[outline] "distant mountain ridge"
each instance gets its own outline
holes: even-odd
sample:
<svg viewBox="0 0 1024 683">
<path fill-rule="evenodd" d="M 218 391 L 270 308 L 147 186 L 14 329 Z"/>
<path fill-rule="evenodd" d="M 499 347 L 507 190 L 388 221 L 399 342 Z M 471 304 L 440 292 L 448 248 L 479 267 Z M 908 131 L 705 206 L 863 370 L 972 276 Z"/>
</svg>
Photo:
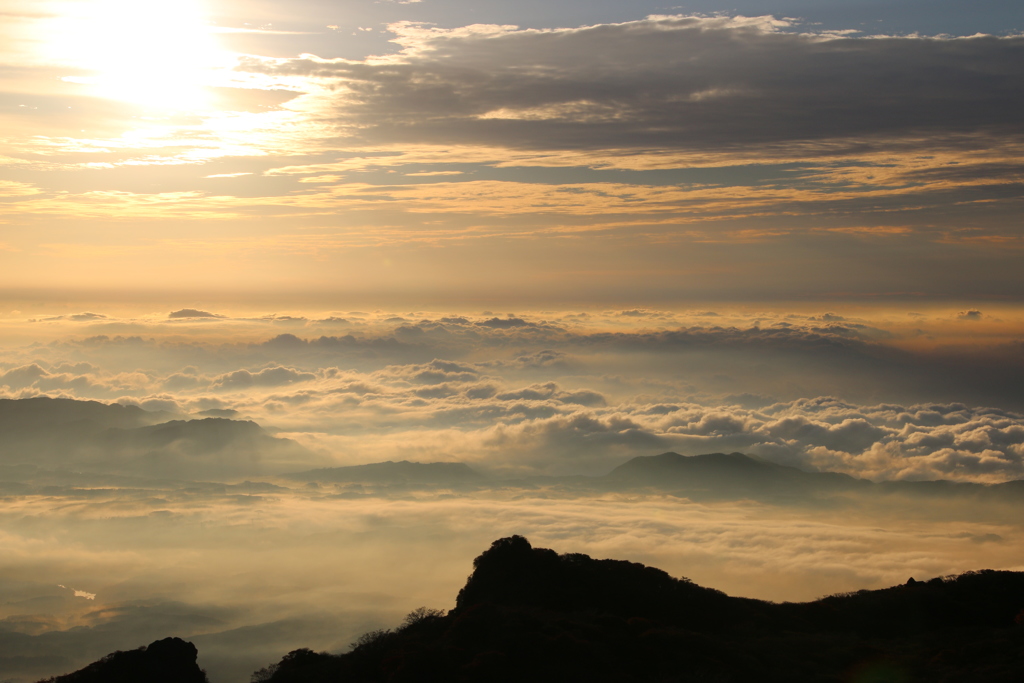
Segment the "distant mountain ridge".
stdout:
<svg viewBox="0 0 1024 683">
<path fill-rule="evenodd" d="M 58 426 L 64 429 L 81 429 L 100 430 L 113 427 L 127 429 L 139 427 L 168 419 L 169 413 L 153 413 L 133 405 L 109 404 L 93 401 L 40 396 L 20 399 L 0 399 L 0 429 L 5 433 L 26 434 L 52 430 Z"/>
<path fill-rule="evenodd" d="M 725 481 L 753 483 L 757 481 L 785 482 L 794 484 L 812 481 L 825 482 L 841 487 L 861 485 L 868 482 L 844 474 L 829 472 L 809 472 L 736 452 L 730 453 L 715 453 L 686 456 L 673 452 L 668 452 L 657 455 L 635 457 L 612 470 L 607 477 L 637 483 L 687 482 L 692 483 L 705 482 L 712 484 Z"/>
<path fill-rule="evenodd" d="M 429 462 L 391 461 L 288 472 L 288 465 L 317 462 L 312 453 L 294 441 L 271 436 L 254 422 L 219 416 L 185 420 L 171 413 L 147 411 L 135 406 L 59 398 L 35 397 L 23 399 L 0 399 L 0 486 L 9 487 L 23 480 L 28 469 L 41 467 L 73 469 L 84 472 L 194 480 L 199 479 L 226 480 L 268 475 L 299 482 L 358 484 L 395 488 L 443 486 L 447 487 L 526 486 L 561 485 L 577 490 L 613 491 L 651 489 L 696 500 L 750 499 L 778 503 L 809 501 L 835 494 L 859 493 L 933 497 L 986 497 L 1013 503 L 1024 502 L 1024 479 L 992 485 L 944 480 L 874 482 L 835 472 L 810 472 L 736 452 L 683 455 L 673 452 L 634 457 L 603 476 L 531 476 L 513 480 L 488 477 L 461 462 Z"/>
<path fill-rule="evenodd" d="M 317 469 L 281 475 L 283 478 L 299 481 L 317 482 L 393 484 L 452 484 L 479 483 L 484 481 L 484 477 L 464 463 L 454 462 L 441 462 L 421 463 L 404 460 L 399 462 L 389 461 L 359 465 Z"/>
<path fill-rule="evenodd" d="M 674 452 L 667 452 L 657 455 L 636 457 L 612 470 L 604 479 L 623 487 L 650 487 L 666 490 L 684 492 L 692 496 L 718 498 L 750 497 L 757 498 L 774 498 L 797 497 L 829 492 L 864 490 L 872 486 L 871 482 L 840 473 L 826 472 L 809 472 L 759 459 L 736 452 L 684 456 Z"/>
<path fill-rule="evenodd" d="M 1006 502 L 1024 503 L 1024 479 L 992 484 L 943 480 L 916 481 L 902 480 L 876 482 L 842 473 L 808 471 L 737 452 L 682 455 L 673 451 L 655 455 L 634 457 L 614 468 L 607 475 L 535 475 L 512 479 L 485 478 L 481 484 L 489 483 L 530 488 L 549 486 L 564 486 L 574 491 L 614 491 L 651 490 L 698 500 L 724 500 L 749 499 L 777 503 L 784 503 L 843 493 L 886 494 L 929 497 L 994 497 Z"/>
<path fill-rule="evenodd" d="M 775 503 L 809 502 L 835 494 L 897 494 L 909 496 L 950 497 L 988 496 L 1007 501 L 1024 503 L 1024 479 L 991 485 L 947 480 L 875 482 L 836 472 L 811 472 L 739 453 L 712 453 L 686 456 L 672 451 L 655 455 L 634 457 L 602 476 L 534 476 L 512 480 L 488 477 L 464 463 L 389 461 L 359 465 L 317 469 L 280 475 L 290 481 L 398 487 L 460 486 L 464 487 L 565 485 L 579 491 L 615 491 L 650 489 L 699 500 L 724 500 L 749 499 Z"/>
<path fill-rule="evenodd" d="M 918 496 L 993 496 L 1005 500 L 1024 502 L 1024 479 L 994 484 L 942 480 L 926 481 L 891 481 L 875 482 L 836 472 L 810 472 L 760 459 L 736 452 L 684 456 L 672 451 L 657 455 L 635 457 L 612 470 L 604 479 L 614 486 L 630 488 L 647 487 L 683 494 L 693 497 L 723 498 L 748 497 L 761 500 L 782 502 L 822 494 L 849 493 L 900 494 Z"/>
</svg>

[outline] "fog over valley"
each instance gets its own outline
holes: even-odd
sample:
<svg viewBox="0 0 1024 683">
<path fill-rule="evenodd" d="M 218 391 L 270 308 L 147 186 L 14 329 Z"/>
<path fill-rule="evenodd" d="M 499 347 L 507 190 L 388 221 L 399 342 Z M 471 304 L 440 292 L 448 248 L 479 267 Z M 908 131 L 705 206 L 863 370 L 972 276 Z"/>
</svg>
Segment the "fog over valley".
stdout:
<svg viewBox="0 0 1024 683">
<path fill-rule="evenodd" d="M 970 356 L 951 340 L 973 321 L 956 312 L 865 318 L 829 314 L 625 311 L 502 314 L 354 313 L 242 316 L 178 309 L 159 315 L 61 314 L 12 321 L 2 366 L 0 504 L 5 552 L 0 660 L 16 682 L 75 669 L 108 653 L 177 633 L 195 643 L 211 680 L 237 681 L 298 646 L 341 652 L 363 632 L 393 625 L 415 606 L 448 609 L 476 554 L 495 538 L 525 533 L 537 544 L 647 563 L 731 594 L 773 600 L 800 600 L 979 568 L 1020 569 L 1023 418 L 1012 392 L 991 381 L 976 383 L 984 404 L 949 401 L 952 383 L 999 367 L 1007 380 L 1020 376 L 1012 348 L 1013 320 L 990 323 L 991 342 Z M 905 397 L 905 402 L 872 402 L 878 394 Z"/>
</svg>

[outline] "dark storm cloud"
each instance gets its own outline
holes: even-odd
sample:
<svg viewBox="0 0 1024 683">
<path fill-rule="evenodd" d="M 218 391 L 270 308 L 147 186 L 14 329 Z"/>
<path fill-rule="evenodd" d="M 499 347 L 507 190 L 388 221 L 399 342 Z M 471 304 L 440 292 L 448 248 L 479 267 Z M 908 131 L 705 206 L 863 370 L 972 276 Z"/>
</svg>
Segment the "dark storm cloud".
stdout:
<svg viewBox="0 0 1024 683">
<path fill-rule="evenodd" d="M 843 37 L 797 33 L 764 20 L 654 16 L 644 21 L 545 31 L 471 27 L 449 32 L 406 25 L 395 27 L 406 50 L 402 57 L 366 63 L 309 59 L 247 62 L 245 69 L 276 74 L 302 74 L 338 82 L 335 118 L 370 141 L 499 144 L 540 149 L 592 148 L 735 149 L 745 146 L 834 141 L 812 154 L 864 153 L 883 140 L 910 149 L 932 147 L 940 137 L 945 147 L 988 148 L 992 135 L 1018 142 L 1024 129 L 1018 112 L 1024 107 L 1024 38 Z M 1015 169 L 984 167 L 977 173 L 1016 173 Z"/>
</svg>

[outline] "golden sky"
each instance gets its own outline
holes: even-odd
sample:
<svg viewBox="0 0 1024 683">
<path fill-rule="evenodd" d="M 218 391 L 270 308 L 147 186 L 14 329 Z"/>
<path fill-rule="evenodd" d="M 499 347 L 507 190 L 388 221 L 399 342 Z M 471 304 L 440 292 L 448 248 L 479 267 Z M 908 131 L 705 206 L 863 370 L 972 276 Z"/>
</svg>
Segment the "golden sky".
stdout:
<svg viewBox="0 0 1024 683">
<path fill-rule="evenodd" d="M 455 304 L 468 292 L 527 301 L 658 301 L 916 298 L 971 301 L 1020 299 L 1021 75 L 1023 40 L 993 15 L 968 34 L 971 22 L 953 12 L 940 34 L 913 33 L 835 16 L 788 18 L 693 14 L 638 8 L 629 20 L 599 6 L 576 21 L 525 7 L 513 23 L 499 4 L 481 5 L 479 16 L 460 15 L 455 5 L 419 3 L 325 9 L 315 2 L 291 3 L 288 16 L 271 4 L 190 0 L 142 5 L 122 0 L 57 0 L 35 3 L 5 2 L 0 84 L 0 256 L 4 291 L 44 290 L 182 292 L 329 294 Z M 911 19 L 885 16 L 894 27 Z"/>
</svg>

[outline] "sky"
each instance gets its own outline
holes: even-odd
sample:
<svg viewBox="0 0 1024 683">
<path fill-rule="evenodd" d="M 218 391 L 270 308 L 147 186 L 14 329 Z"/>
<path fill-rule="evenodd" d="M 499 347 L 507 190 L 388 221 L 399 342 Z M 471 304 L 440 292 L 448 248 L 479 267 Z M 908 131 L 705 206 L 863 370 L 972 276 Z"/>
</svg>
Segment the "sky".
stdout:
<svg viewBox="0 0 1024 683">
<path fill-rule="evenodd" d="M 1021 37 L 1024 15 L 1018 3 L 819 3 L 667 6 L 654 3 L 270 2 L 133 3 L 119 0 L 4 3 L 2 109 L 3 289 L 13 301 L 60 301 L 68 296 L 147 301 L 161 294 L 271 302 L 276 307 L 312 302 L 489 308 L 497 300 L 519 305 L 829 300 L 1016 301 L 1019 296 Z"/>
<path fill-rule="evenodd" d="M 250 421 L 298 446 L 252 457 L 240 451 L 184 453 L 172 470 L 136 460 L 42 451 L 3 456 L 0 482 L 0 604 L 0 683 L 27 683 L 169 634 L 194 639 L 214 683 L 236 683 L 297 646 L 340 651 L 365 630 L 393 625 L 416 606 L 450 608 L 475 556 L 500 536 L 521 533 L 538 547 L 646 562 L 734 595 L 793 601 L 981 568 L 1022 569 L 1020 510 L 995 502 L 855 501 L 831 510 L 748 501 L 698 502 L 654 493 L 625 496 L 548 487 L 407 492 L 306 489 L 280 477 L 299 470 L 396 460 L 464 462 L 497 482 L 539 476 L 599 476 L 636 455 L 740 451 L 775 463 L 878 481 L 943 479 L 988 484 L 1024 479 L 1024 232 L 1024 4 L 1007 0 L 696 2 L 445 0 L 176 0 L 0 0 L 0 398 L 60 397 L 142 407 L 154 422 L 219 417 Z"/>
</svg>

